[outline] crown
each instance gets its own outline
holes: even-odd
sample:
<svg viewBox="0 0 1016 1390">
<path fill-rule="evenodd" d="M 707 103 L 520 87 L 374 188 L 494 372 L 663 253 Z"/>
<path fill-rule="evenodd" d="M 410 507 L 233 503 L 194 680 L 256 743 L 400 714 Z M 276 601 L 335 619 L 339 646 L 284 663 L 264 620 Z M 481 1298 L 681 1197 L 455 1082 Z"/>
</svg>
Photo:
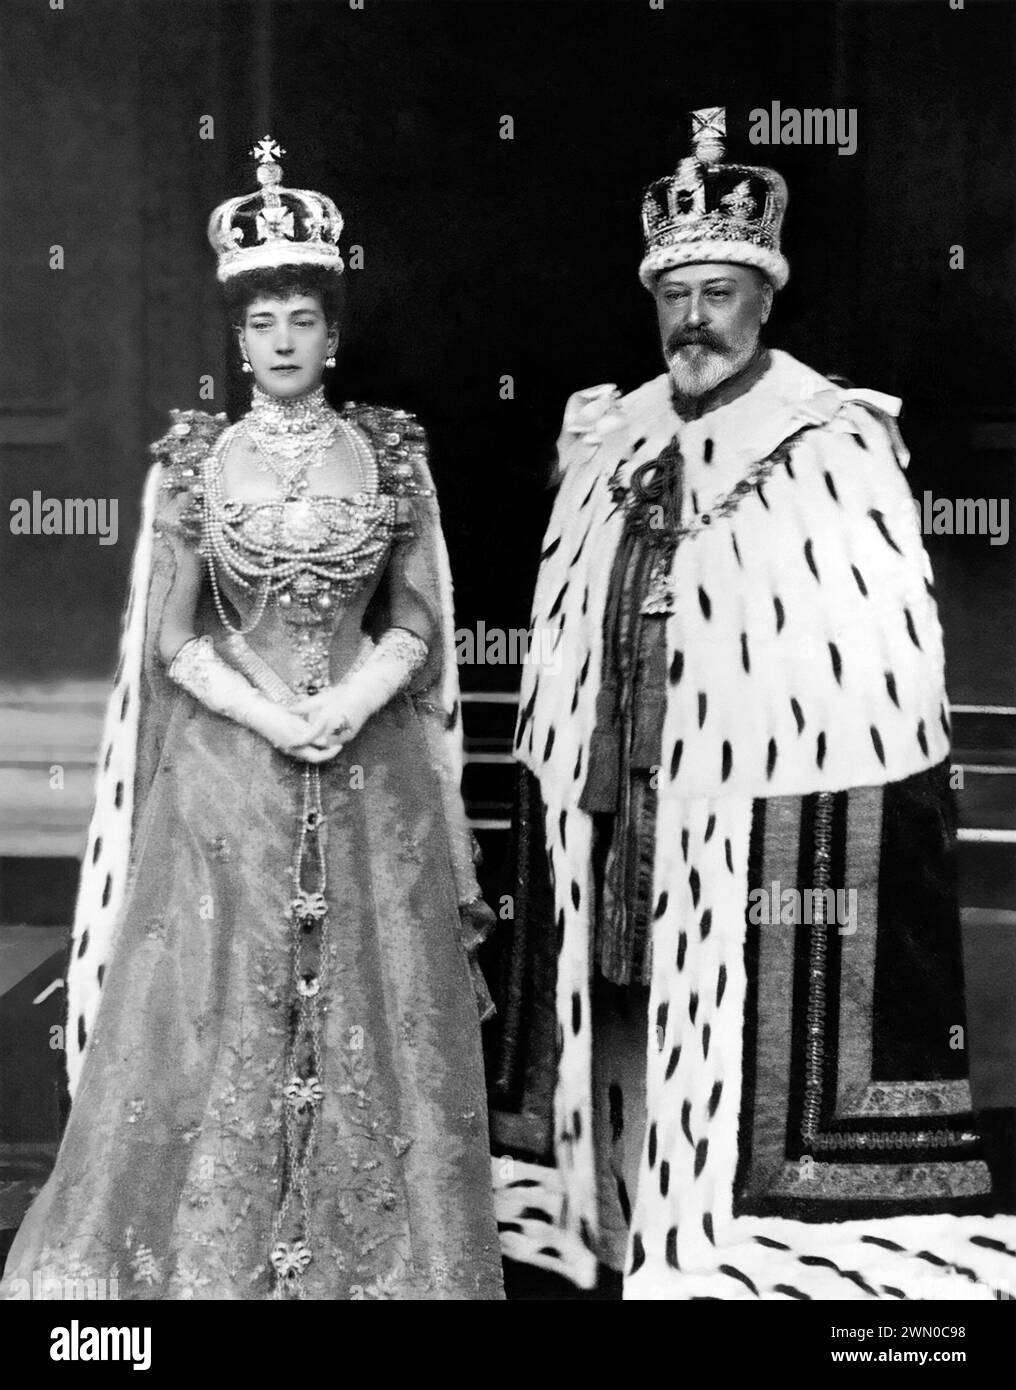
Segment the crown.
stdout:
<svg viewBox="0 0 1016 1390">
<path fill-rule="evenodd" d="M 320 264 L 340 274 L 345 266 L 337 245 L 344 221 L 333 200 L 314 191 L 282 187 L 279 159 L 286 151 L 267 135 L 250 152 L 257 162 L 258 191 L 222 202 L 213 212 L 208 223 L 208 238 L 218 257 L 217 278 L 221 281 L 248 270 L 291 264 Z"/>
<path fill-rule="evenodd" d="M 645 254 L 638 273 L 643 284 L 651 291 L 660 272 L 677 266 L 698 263 L 731 263 L 755 267 L 765 274 L 777 290 L 783 288 L 789 277 L 789 265 L 780 251 L 780 231 L 789 195 L 783 178 L 773 169 L 721 163 L 725 146 L 725 108 L 702 108 L 691 113 L 693 155 L 681 160 L 675 173 L 650 185 L 644 192 L 642 207 Z"/>
</svg>

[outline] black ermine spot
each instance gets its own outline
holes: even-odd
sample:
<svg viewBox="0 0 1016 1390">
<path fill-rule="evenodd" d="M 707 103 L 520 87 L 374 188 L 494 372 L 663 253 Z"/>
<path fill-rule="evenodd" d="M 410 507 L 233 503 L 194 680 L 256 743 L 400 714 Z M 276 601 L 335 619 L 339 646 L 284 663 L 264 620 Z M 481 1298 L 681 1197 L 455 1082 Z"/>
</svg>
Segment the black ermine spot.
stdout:
<svg viewBox="0 0 1016 1390">
<path fill-rule="evenodd" d="M 708 1113 L 710 1118 L 714 1116 L 718 1107 L 723 1088 L 723 1081 L 717 1080 L 714 1084 L 711 1091 L 708 1103 Z"/>
<path fill-rule="evenodd" d="M 869 515 L 875 523 L 882 537 L 894 552 L 900 555 L 903 553 L 893 538 L 886 525 L 883 514 L 878 509 L 869 509 Z"/>
<path fill-rule="evenodd" d="M 690 1127 L 691 1103 L 688 1099 L 682 1103 L 681 1118 L 681 1128 L 689 1144 L 694 1146 L 694 1141 Z"/>
<path fill-rule="evenodd" d="M 810 539 L 805 543 L 804 550 L 804 555 L 808 566 L 816 581 L 820 580 L 819 572 L 814 558 L 813 549 L 813 543 Z"/>
<path fill-rule="evenodd" d="M 568 590 L 568 583 L 566 582 L 562 587 L 557 596 L 548 614 L 548 620 L 557 616 L 560 611 L 562 604 Z"/>
</svg>

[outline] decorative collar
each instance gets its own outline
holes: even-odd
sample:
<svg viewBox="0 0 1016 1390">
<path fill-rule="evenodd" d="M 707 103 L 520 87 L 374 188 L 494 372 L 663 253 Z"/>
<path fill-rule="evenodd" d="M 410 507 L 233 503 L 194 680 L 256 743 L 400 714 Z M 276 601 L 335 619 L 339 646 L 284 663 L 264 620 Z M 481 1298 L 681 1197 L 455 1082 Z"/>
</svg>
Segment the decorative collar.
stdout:
<svg viewBox="0 0 1016 1390">
<path fill-rule="evenodd" d="M 696 396 L 689 396 L 679 392 L 672 379 L 670 392 L 672 405 L 675 412 L 683 421 L 695 420 L 707 413 L 729 403 L 743 395 L 758 383 L 769 369 L 772 361 L 769 349 L 760 344 L 753 355 L 744 366 L 731 376 L 724 379 L 711 389 Z"/>
<path fill-rule="evenodd" d="M 305 395 L 293 398 L 277 398 L 254 384 L 251 407 L 245 418 L 246 422 L 262 432 L 275 435 L 309 435 L 331 425 L 336 415 L 325 399 L 324 389 L 321 385 Z"/>
</svg>

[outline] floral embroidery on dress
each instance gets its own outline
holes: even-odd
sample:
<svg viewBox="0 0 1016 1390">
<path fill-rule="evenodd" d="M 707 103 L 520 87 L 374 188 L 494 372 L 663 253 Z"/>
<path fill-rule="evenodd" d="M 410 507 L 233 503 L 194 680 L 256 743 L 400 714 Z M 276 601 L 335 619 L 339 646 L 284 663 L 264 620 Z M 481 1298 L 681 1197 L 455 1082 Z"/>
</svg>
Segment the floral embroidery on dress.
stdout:
<svg viewBox="0 0 1016 1390">
<path fill-rule="evenodd" d="M 200 1290 L 210 1285 L 211 1280 L 197 1269 L 182 1259 L 170 1280 L 170 1287 L 175 1296 L 183 1300 L 193 1300 Z"/>
<path fill-rule="evenodd" d="M 159 1264 L 150 1248 L 145 1244 L 138 1244 L 132 1249 L 132 1240 L 128 1239 L 126 1243 L 128 1251 L 128 1263 L 133 1275 L 134 1281 L 151 1287 L 161 1281 L 161 1276 Z"/>
<path fill-rule="evenodd" d="M 280 1282 L 302 1285 L 284 1296 L 373 1299 L 470 1296 L 478 1258 L 492 1290 L 500 1270 L 495 1241 L 484 1244 L 483 1204 L 490 1191 L 485 1142 L 474 1142 L 462 1117 L 483 1103 L 471 997 L 462 1003 L 447 984 L 460 979 L 454 882 L 442 868 L 450 856 L 430 765 L 421 759 L 416 715 L 409 704 L 367 725 L 353 760 L 367 774 L 353 795 L 345 766 L 325 775 L 324 805 L 301 802 L 293 766 L 250 731 L 169 697 L 148 634 L 140 741 L 154 775 L 139 805 L 123 924 L 79 1089 L 55 1176 L 56 1198 L 39 1229 L 51 1237 L 41 1259 L 35 1231 L 24 1244 L 25 1268 L 45 1266 L 57 1277 L 123 1270 L 121 1296 L 130 1299 L 273 1298 Z M 201 462 L 226 420 L 182 412 L 153 452 L 162 469 L 151 595 L 164 599 L 183 539 L 199 538 Z M 422 536 L 437 514 L 418 466 L 426 448 L 421 428 L 404 413 L 373 410 L 349 415 L 377 450 L 380 490 L 396 500 L 396 537 Z M 308 1187 L 307 1217 L 274 1224 L 295 1171 L 287 1168 L 285 1126 L 319 1127 L 300 1181 Z M 285 873 L 300 834 L 313 837 L 326 863 L 328 877 Z M 314 1011 L 322 1045 L 315 1063 L 289 1046 L 301 1011 Z M 296 927 L 321 946 L 293 964 Z M 214 922 L 194 911 L 205 893 L 217 904 Z M 409 1075 L 425 1056 L 432 1086 Z M 403 1103 L 409 1086 L 424 1109 Z"/>
</svg>

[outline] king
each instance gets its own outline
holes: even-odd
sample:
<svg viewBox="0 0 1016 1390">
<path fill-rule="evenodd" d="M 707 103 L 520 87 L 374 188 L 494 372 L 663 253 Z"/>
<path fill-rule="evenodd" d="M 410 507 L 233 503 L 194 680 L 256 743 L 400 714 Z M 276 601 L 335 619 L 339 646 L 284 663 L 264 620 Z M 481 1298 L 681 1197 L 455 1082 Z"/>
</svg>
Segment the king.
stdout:
<svg viewBox="0 0 1016 1390">
<path fill-rule="evenodd" d="M 526 862 L 501 1063 L 495 1107 L 528 1159 L 495 1167 L 504 1252 L 591 1287 L 614 1270 L 627 1299 L 962 1298 L 972 1286 L 1016 1286 L 1016 1221 L 992 1127 L 974 1110 L 958 1028 L 965 1028 L 942 639 L 932 581 L 904 474 L 909 458 L 896 424 L 901 401 L 824 376 L 762 340 L 761 331 L 790 272 L 779 243 L 788 190 L 775 170 L 724 162 L 725 111 L 714 107 L 692 113 L 693 153 L 644 193 L 641 280 L 655 307 L 666 371 L 624 396 L 611 384 L 577 392 L 567 403 L 557 452 L 560 487 L 543 549 L 531 624 L 554 635 L 556 663 L 524 670 L 516 742 L 530 847 L 545 848 L 549 874 Z M 746 904 L 778 882 L 819 905 L 810 922 L 746 916 Z M 830 892 L 856 894 L 854 929 L 845 933 L 822 907 Z M 538 1107 L 552 1096 L 541 1154 Z"/>
</svg>

